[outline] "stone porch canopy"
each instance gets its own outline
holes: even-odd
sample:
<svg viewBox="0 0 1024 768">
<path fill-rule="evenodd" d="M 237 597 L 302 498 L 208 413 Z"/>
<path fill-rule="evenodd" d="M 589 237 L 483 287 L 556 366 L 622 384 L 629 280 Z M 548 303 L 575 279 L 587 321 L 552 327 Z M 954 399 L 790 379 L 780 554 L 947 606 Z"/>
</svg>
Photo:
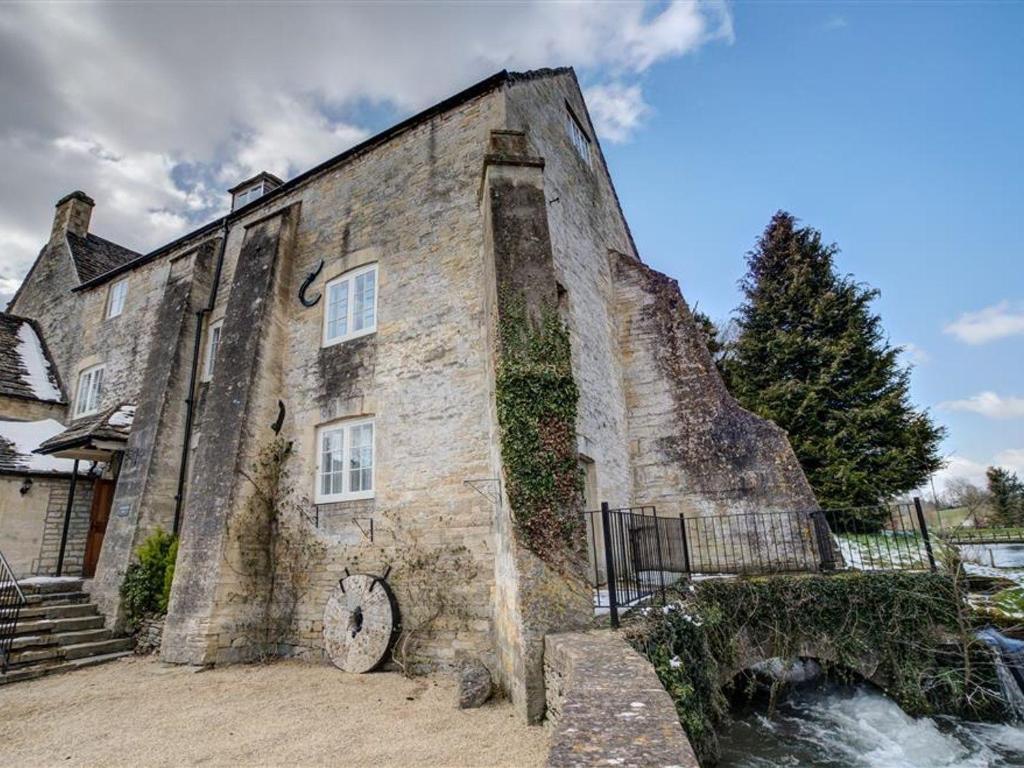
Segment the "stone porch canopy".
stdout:
<svg viewBox="0 0 1024 768">
<path fill-rule="evenodd" d="M 92 461 L 110 461 L 115 452 L 125 452 L 135 413 L 135 405 L 121 403 L 94 416 L 80 419 L 63 431 L 44 441 L 34 452 L 55 457 Z"/>
</svg>

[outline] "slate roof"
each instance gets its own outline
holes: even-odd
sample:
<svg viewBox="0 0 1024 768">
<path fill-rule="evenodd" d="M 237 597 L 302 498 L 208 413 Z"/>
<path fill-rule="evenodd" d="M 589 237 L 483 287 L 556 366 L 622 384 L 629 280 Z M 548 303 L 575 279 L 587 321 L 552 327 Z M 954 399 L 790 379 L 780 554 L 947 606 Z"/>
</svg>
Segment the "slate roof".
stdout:
<svg viewBox="0 0 1024 768">
<path fill-rule="evenodd" d="M 81 284 L 85 283 L 122 266 L 135 259 L 139 258 L 141 254 L 90 233 L 84 238 L 70 232 L 66 236 Z"/>
<path fill-rule="evenodd" d="M 458 107 L 479 96 L 511 83 L 540 79 L 566 74 L 576 75 L 571 67 L 537 69 L 523 72 L 500 71 L 408 118 L 292 178 L 258 198 L 227 214 L 143 255 L 134 254 L 135 263 L 128 259 L 110 270 L 110 274 L 98 273 L 90 278 L 80 273 L 81 283 L 75 290 L 83 290 L 111 279 L 117 274 L 133 269 L 176 249 L 194 238 L 207 235 L 228 222 L 249 214 L 258 207 L 269 203 L 294 190 L 310 180 L 386 143 L 396 136 L 435 117 Z"/>
<path fill-rule="evenodd" d="M 0 474 L 71 474 L 73 470 L 73 460 L 39 455 L 34 452 L 42 442 L 51 437 L 60 434 L 64 426 L 52 419 L 26 422 L 0 420 Z"/>
<path fill-rule="evenodd" d="M 60 403 L 65 401 L 63 391 L 53 363 L 37 326 L 31 319 L 0 312 L 0 395 Z"/>
<path fill-rule="evenodd" d="M 35 452 L 45 454 L 68 448 L 84 446 L 96 440 L 125 442 L 130 434 L 136 406 L 122 403 L 94 415 L 76 420 L 71 426 L 41 442 Z"/>
</svg>

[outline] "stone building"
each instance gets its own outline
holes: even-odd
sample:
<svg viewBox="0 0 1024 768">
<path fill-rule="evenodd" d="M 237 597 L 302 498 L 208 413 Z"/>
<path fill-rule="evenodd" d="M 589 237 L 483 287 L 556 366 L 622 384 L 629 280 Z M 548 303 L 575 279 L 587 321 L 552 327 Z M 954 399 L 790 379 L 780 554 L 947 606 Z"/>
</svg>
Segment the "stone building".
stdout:
<svg viewBox="0 0 1024 768">
<path fill-rule="evenodd" d="M 276 651 L 320 656 L 324 603 L 344 571 L 381 573 L 390 564 L 400 611 L 413 612 L 421 588 L 446 589 L 460 609 L 433 620 L 421 653 L 440 662 L 471 655 L 486 662 L 527 718 L 537 718 L 543 703 L 540 659 L 544 632 L 586 624 L 592 613 L 589 585 L 546 565 L 517 540 L 507 499 L 495 397 L 496 331 L 508 292 L 556 309 L 570 333 L 572 372 L 579 394 L 575 430 L 588 504 L 652 504 L 665 514 L 716 514 L 752 508 L 810 508 L 815 501 L 781 430 L 739 408 L 722 385 L 675 282 L 640 262 L 572 69 L 495 75 L 286 182 L 265 173 L 234 187 L 231 213 L 149 253 L 138 255 L 89 232 L 92 199 L 77 191 L 58 202 L 51 237 L 7 310 L 37 327 L 70 398 L 59 416 L 68 429 L 41 442 L 43 454 L 95 462 L 99 478 L 116 482 L 91 592 L 112 621 L 119 617 L 119 586 L 136 547 L 156 528 L 180 531 L 180 547 L 162 648 L 164 660 L 197 664 L 228 662 L 252 657 L 259 642 L 252 630 L 274 616 Z M 291 445 L 278 498 L 290 516 L 287 533 L 258 516 L 258 465 L 272 446 Z"/>
</svg>

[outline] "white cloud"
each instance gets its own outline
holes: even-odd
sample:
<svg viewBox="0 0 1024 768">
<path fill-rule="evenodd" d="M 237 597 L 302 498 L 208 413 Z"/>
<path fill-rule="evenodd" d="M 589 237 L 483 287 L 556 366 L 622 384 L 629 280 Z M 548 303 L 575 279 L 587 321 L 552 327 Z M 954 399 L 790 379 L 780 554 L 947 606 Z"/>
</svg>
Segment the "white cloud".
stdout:
<svg viewBox="0 0 1024 768">
<path fill-rule="evenodd" d="M 846 28 L 848 25 L 846 18 L 840 15 L 834 15 L 827 20 L 824 25 L 824 29 L 831 31 Z"/>
<path fill-rule="evenodd" d="M 930 355 L 926 350 L 912 342 L 907 342 L 899 345 L 904 356 L 909 362 L 915 365 L 923 365 L 928 363 L 931 359 Z"/>
<path fill-rule="evenodd" d="M 947 458 L 945 466 L 934 474 L 932 479 L 937 493 L 942 495 L 952 480 L 965 479 L 977 486 L 984 487 L 986 483 L 986 470 L 988 465 L 962 456 L 952 455 Z M 925 488 L 930 491 L 930 484 Z"/>
<path fill-rule="evenodd" d="M 1024 305 L 1020 304 L 1013 305 L 1008 301 L 1003 301 L 975 312 L 966 312 L 945 327 L 945 332 L 968 344 L 977 345 L 1015 335 L 1024 335 Z"/>
<path fill-rule="evenodd" d="M 352 125 L 333 122 L 309 104 L 283 94 L 278 94 L 275 98 L 267 100 L 265 107 L 255 111 L 260 113 L 251 132 L 239 140 L 234 162 L 240 169 L 236 180 L 265 170 L 282 177 L 288 177 L 298 171 L 313 166 L 355 144 L 369 135 L 368 131 Z"/>
<path fill-rule="evenodd" d="M 1009 396 L 1005 397 L 990 391 L 985 391 L 964 399 L 942 402 L 939 407 L 945 410 L 973 412 L 990 418 L 1001 419 L 1024 417 L 1024 398 Z"/>
<path fill-rule="evenodd" d="M 986 470 L 992 466 L 1002 467 L 1024 478 L 1024 448 L 1000 450 L 987 461 L 979 461 L 955 454 L 948 457 L 945 466 L 933 476 L 936 492 L 941 495 L 948 487 L 951 481 L 964 479 L 983 489 L 987 486 Z M 922 496 L 930 496 L 931 485 L 928 484 L 921 489 Z"/>
<path fill-rule="evenodd" d="M 996 454 L 994 464 L 1005 468 L 1016 473 L 1024 480 L 1024 448 L 1003 450 Z"/>
<path fill-rule="evenodd" d="M 637 128 L 647 111 L 638 78 L 661 61 L 688 54 L 711 42 L 733 40 L 732 18 L 722 0 L 678 0 L 671 2 L 508 3 L 444 5 L 410 4 L 252 4 L 243 11 L 229 4 L 0 4 L 0 99 L 11 108 L 0 111 L 0 161 L 11 184 L 0 185 L 0 297 L 24 275 L 48 232 L 55 200 L 77 188 L 96 198 L 94 232 L 145 251 L 221 212 L 228 202 L 223 188 L 264 167 L 286 177 L 319 162 L 385 125 L 366 125 L 366 107 L 397 118 L 424 107 L 497 70 L 574 65 L 583 82 L 602 94 L 602 136 L 621 141 Z"/>
<path fill-rule="evenodd" d="M 640 125 L 643 118 L 650 112 L 650 108 L 645 102 L 639 85 L 624 86 L 621 82 L 595 86 L 587 89 L 585 95 L 589 111 L 599 136 L 612 142 L 624 142 L 631 138 L 634 132 Z"/>
</svg>

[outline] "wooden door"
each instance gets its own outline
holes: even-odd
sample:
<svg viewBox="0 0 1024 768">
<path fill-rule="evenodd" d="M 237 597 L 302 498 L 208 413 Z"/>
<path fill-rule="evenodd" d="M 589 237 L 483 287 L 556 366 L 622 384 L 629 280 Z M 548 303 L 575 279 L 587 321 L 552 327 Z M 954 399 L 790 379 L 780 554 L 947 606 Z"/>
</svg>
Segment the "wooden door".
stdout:
<svg viewBox="0 0 1024 768">
<path fill-rule="evenodd" d="M 97 479 L 94 484 L 89 529 L 87 537 L 83 566 L 83 577 L 90 578 L 94 576 L 105 532 L 109 518 L 114 492 L 115 482 L 110 480 Z"/>
</svg>

